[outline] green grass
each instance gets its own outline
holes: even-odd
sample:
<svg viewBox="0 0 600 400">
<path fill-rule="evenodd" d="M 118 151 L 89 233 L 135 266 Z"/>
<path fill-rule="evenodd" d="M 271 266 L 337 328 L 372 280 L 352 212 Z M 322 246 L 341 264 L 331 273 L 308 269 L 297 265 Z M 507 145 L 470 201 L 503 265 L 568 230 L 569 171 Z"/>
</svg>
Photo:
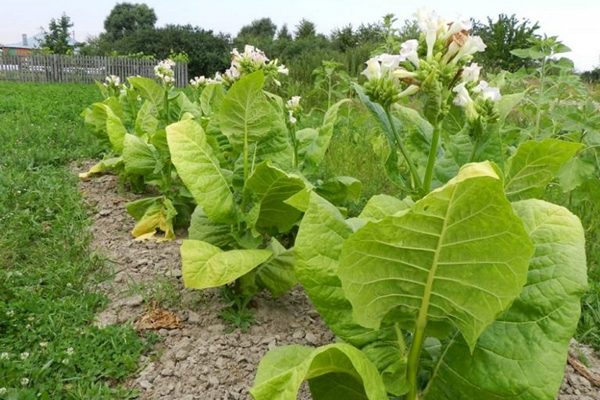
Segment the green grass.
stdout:
<svg viewBox="0 0 600 400">
<path fill-rule="evenodd" d="M 0 395 L 0 399 L 87 399 L 130 398 L 134 394 L 118 385 L 121 380 L 136 370 L 138 358 L 146 346 L 131 327 L 119 326 L 100 329 L 92 325 L 94 316 L 106 303 L 104 296 L 92 290 L 93 285 L 106 271 L 103 262 L 88 249 L 90 221 L 78 190 L 76 177 L 69 171 L 68 164 L 73 160 L 100 155 L 101 149 L 83 129 L 79 114 L 84 106 L 100 99 L 92 85 L 43 85 L 0 83 Z"/>
</svg>

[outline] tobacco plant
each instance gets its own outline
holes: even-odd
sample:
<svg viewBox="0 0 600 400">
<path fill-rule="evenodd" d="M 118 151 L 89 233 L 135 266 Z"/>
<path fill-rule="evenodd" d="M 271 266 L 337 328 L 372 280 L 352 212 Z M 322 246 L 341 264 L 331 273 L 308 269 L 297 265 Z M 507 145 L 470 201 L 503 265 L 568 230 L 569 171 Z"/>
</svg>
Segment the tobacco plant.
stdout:
<svg viewBox="0 0 600 400">
<path fill-rule="evenodd" d="M 177 176 L 170 159 L 170 155 L 166 139 L 165 127 L 170 123 L 189 115 L 199 118 L 202 114 L 200 108 L 191 102 L 183 92 L 178 91 L 173 87 L 174 77 L 172 61 L 166 60 L 159 63 L 154 69 L 159 83 L 149 78 L 128 77 L 129 86 L 120 83 L 119 77 L 107 77 L 106 82 L 98 85 L 105 97 L 104 102 L 96 103 L 83 111 L 82 115 L 86 123 L 99 138 L 107 142 L 111 150 L 111 155 L 98 163 L 80 177 L 87 180 L 93 175 L 110 171 L 116 172 L 127 181 L 135 190 L 144 191 L 147 185 L 157 194 L 127 204 L 127 211 L 138 221 L 132 232 L 134 237 L 142 239 L 154 236 L 157 231 L 163 232 L 166 240 L 175 238 L 174 226 L 187 226 L 193 206 L 193 200 Z"/>
<path fill-rule="evenodd" d="M 187 118 L 166 128 L 171 157 L 179 175 L 198 205 L 193 215 L 188 238 L 181 246 L 183 277 L 186 287 L 201 289 L 221 286 L 235 282 L 235 291 L 248 299 L 259 290 L 266 287 L 275 296 L 282 294 L 295 284 L 292 250 L 296 227 L 303 213 L 288 202 L 290 198 L 307 196 L 310 191 L 315 191 L 337 203 L 358 197 L 361 183 L 351 177 L 340 177 L 321 182 L 311 182 L 310 178 L 323 158 L 332 136 L 337 114 L 344 101 L 332 105 L 324 116 L 322 125 L 316 128 L 296 129 L 301 115 L 300 97 L 294 97 L 286 102 L 278 96 L 265 90 L 266 85 L 275 80 L 272 75 L 276 66 L 255 49 L 247 47 L 243 54 L 234 51 L 232 66 L 220 80 L 200 77 L 193 80 L 204 116 L 200 119 Z M 282 65 L 276 68 L 281 73 Z"/>
<path fill-rule="evenodd" d="M 554 399 L 562 380 L 569 341 L 576 327 L 580 311 L 579 299 L 587 286 L 584 233 L 578 218 L 562 207 L 538 199 L 561 170 L 581 149 L 583 145 L 551 138 L 519 142 L 511 154 L 501 135 L 507 114 L 518 99 L 512 98 L 501 104 L 499 90 L 479 81 L 479 67 L 467 64 L 473 52 L 485 48 L 480 39 L 468 35 L 466 23 L 447 24 L 437 16 L 420 14 L 421 39 L 403 43 L 400 55 L 381 55 L 368 61 L 366 87 L 356 87 L 362 101 L 382 124 L 390 147 L 385 170 L 411 198 L 400 199 L 384 195 L 374 196 L 357 218 L 346 219 L 335 206 L 315 193 L 294 202 L 298 209 L 305 212 L 295 243 L 295 274 L 327 324 L 342 342 L 315 349 L 301 346 L 288 346 L 269 352 L 259 366 L 252 394 L 256 399 L 294 399 L 303 381 L 308 380 L 313 399 L 479 399 Z M 417 94 L 422 104 L 417 110 L 398 105 L 399 99 Z M 455 116 L 462 118 L 460 128 L 446 132 Z M 488 157 L 497 162 L 474 162 Z"/>
</svg>

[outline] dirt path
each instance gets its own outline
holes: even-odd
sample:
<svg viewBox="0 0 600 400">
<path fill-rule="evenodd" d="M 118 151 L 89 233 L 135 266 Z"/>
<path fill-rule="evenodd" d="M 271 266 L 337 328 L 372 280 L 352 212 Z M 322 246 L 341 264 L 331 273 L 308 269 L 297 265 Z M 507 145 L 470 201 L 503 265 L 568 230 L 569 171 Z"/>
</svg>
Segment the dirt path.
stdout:
<svg viewBox="0 0 600 400">
<path fill-rule="evenodd" d="M 134 241 L 130 234 L 135 221 L 126 213 L 125 204 L 138 197 L 119 191 L 116 177 L 104 176 L 81 183 L 81 191 L 93 211 L 93 248 L 114 263 L 114 279 L 103 284 L 100 289 L 110 298 L 110 305 L 96 318 L 99 326 L 136 321 L 150 309 L 150 298 L 159 297 L 181 321 L 180 328 L 157 330 L 163 339 L 157 347 L 155 356 L 142 357 L 139 375 L 129 384 L 140 389 L 142 399 L 214 400 L 221 399 L 249 399 L 248 388 L 252 385 L 257 365 L 264 354 L 272 347 L 293 343 L 316 346 L 331 342 L 334 338 L 321 321 L 302 290 L 298 288 L 276 300 L 266 295 L 257 298 L 256 324 L 246 334 L 226 332 L 226 327 L 217 315 L 222 306 L 217 290 L 195 291 L 184 289 L 181 280 L 179 253 L 180 239 L 172 242 Z M 569 365 L 558 400 L 600 400 L 600 390 Z M 581 350 L 596 367 L 592 372 L 600 375 L 600 363 L 589 349 Z M 88 165 L 76 168 L 81 172 Z"/>
</svg>

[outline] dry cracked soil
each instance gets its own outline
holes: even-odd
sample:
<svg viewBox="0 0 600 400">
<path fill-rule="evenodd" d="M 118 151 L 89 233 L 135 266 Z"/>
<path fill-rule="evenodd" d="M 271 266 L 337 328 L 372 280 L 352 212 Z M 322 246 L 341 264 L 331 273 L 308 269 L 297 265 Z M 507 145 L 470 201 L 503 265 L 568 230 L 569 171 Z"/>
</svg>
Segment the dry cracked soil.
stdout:
<svg viewBox="0 0 600 400">
<path fill-rule="evenodd" d="M 158 328 L 157 332 L 162 338 L 150 355 L 142 357 L 137 375 L 127 384 L 140 390 L 140 399 L 214 400 L 237 399 L 251 399 L 249 393 L 259 361 L 268 350 L 280 345 L 295 344 L 317 346 L 333 342 L 334 336 L 323 323 L 300 287 L 275 300 L 266 294 L 258 296 L 256 303 L 256 322 L 246 334 L 238 331 L 229 332 L 228 326 L 218 317 L 223 304 L 217 290 L 195 291 L 185 289 L 182 284 L 179 251 L 182 234 L 173 242 L 135 241 L 129 234 L 135 223 L 125 210 L 126 203 L 140 197 L 120 189 L 116 176 L 105 175 L 81 182 L 80 189 L 90 210 L 92 220 L 92 249 L 107 259 L 112 268 L 113 276 L 98 287 L 110 300 L 108 307 L 96 317 L 96 324 L 100 326 L 115 324 L 135 323 L 151 309 L 151 298 L 161 297 L 163 306 L 179 319 L 176 329 Z M 566 366 L 565 377 L 558 400 L 600 400 L 600 388 L 593 385 L 594 376 L 600 376 L 600 362 L 591 349 L 573 342 L 570 351 L 580 359 L 585 354 L 592 377 L 585 377 L 570 365 Z M 91 164 L 74 165 L 74 172 L 84 172 Z M 310 396 L 304 386 L 299 398 L 309 400 Z"/>
</svg>

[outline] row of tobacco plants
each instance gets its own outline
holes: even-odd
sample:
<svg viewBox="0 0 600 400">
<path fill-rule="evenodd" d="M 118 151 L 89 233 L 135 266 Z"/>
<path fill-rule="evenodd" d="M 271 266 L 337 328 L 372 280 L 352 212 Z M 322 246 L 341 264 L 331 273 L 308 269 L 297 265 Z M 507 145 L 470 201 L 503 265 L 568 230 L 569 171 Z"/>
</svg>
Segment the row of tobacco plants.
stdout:
<svg viewBox="0 0 600 400">
<path fill-rule="evenodd" d="M 84 118 L 98 136 L 110 144 L 113 156 L 94 166 L 83 178 L 109 170 L 120 174 L 134 189 L 153 194 L 129 204 L 127 210 L 137 221 L 132 235 L 144 239 L 162 233 L 162 240 L 174 239 L 176 227 L 190 227 L 181 248 L 184 285 L 199 289 L 228 285 L 245 302 L 263 288 L 278 297 L 299 282 L 340 342 L 319 348 L 288 346 L 273 350 L 262 359 L 251 394 L 257 399 L 294 399 L 303 381 L 308 380 L 313 398 L 418 399 L 554 399 L 561 383 L 568 345 L 580 317 L 580 299 L 587 286 L 584 230 L 578 218 L 565 207 L 545 201 L 551 191 L 558 200 L 588 201 L 586 186 L 597 182 L 597 132 L 584 125 L 593 123 L 579 115 L 595 105 L 575 101 L 577 92 L 562 102 L 568 67 L 550 57 L 567 49 L 553 38 L 540 40 L 514 54 L 540 60 L 539 76 L 522 89 L 505 73 L 483 80 L 481 68 L 471 59 L 486 48 L 480 37 L 469 35 L 469 23 L 458 21 L 448 23 L 434 13 L 418 12 L 420 37 L 397 44 L 401 50 L 377 55 L 367 61 L 362 84 L 354 83 L 355 98 L 330 104 L 318 126 L 303 126 L 300 97 L 282 98 L 275 93 L 288 69 L 251 46 L 233 52 L 231 68 L 213 78 L 195 77 L 188 92 L 175 89 L 169 60 L 156 66 L 158 81 L 132 76 L 124 86 L 113 76 L 100 86 L 106 99 L 84 110 Z M 358 215 L 349 215 L 344 205 L 360 197 L 361 183 L 348 175 L 322 179 L 319 167 L 328 152 L 339 112 L 348 103 L 361 104 L 381 130 L 384 146 L 380 172 L 396 186 L 399 196 L 375 195 Z M 571 114 L 555 114 L 555 108 L 573 107 Z M 517 88 L 516 92 L 501 95 L 500 87 Z"/>
</svg>

